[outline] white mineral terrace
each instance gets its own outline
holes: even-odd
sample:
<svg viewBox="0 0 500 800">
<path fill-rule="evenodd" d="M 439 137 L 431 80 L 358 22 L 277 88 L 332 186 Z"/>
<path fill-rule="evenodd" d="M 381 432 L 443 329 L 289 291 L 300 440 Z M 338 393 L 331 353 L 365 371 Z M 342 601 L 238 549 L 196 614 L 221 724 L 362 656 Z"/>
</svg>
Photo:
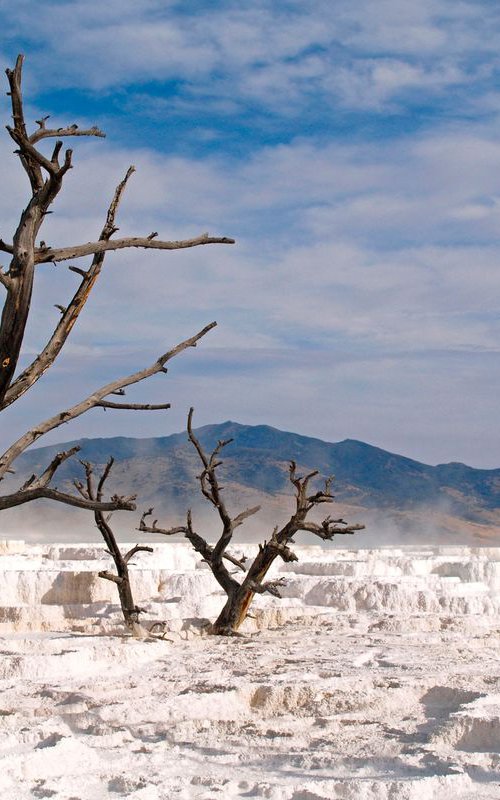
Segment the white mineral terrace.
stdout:
<svg viewBox="0 0 500 800">
<path fill-rule="evenodd" d="M 95 545 L 26 545 L 21 542 L 0 542 L 1 742 L 0 794 L 2 798 L 80 800 L 122 797 L 144 800 L 251 798 L 288 800 L 471 800 L 500 797 L 500 548 L 429 547 L 369 550 L 324 550 L 319 547 L 295 547 L 300 562 L 277 565 L 276 572 L 287 577 L 282 600 L 259 595 L 239 639 L 206 636 L 205 621 L 215 619 L 224 599 L 205 563 L 184 543 L 154 544 L 154 554 L 138 554 L 131 571 L 136 602 L 145 610 L 144 623 L 160 622 L 165 638 L 136 639 L 125 634 L 114 584 L 99 578 L 97 572 L 113 566 L 103 547 Z M 255 546 L 241 546 L 234 551 L 250 554 Z"/>
</svg>

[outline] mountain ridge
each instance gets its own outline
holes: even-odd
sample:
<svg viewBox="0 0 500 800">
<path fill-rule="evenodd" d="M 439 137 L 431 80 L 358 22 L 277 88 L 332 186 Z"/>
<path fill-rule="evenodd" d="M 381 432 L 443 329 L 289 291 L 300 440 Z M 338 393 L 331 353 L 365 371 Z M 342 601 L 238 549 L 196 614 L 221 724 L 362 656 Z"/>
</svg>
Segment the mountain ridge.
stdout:
<svg viewBox="0 0 500 800">
<path fill-rule="evenodd" d="M 384 539 L 384 526 L 415 537 L 432 525 L 438 535 L 453 536 L 453 530 L 461 531 L 457 541 L 463 542 L 482 537 L 489 543 L 497 538 L 500 527 L 500 469 L 479 469 L 457 462 L 432 466 L 355 439 L 331 442 L 263 425 L 253 426 L 227 420 L 223 423 L 204 425 L 195 430 L 204 449 L 210 451 L 220 439 L 232 438 L 232 442 L 222 451 L 221 482 L 226 488 L 226 500 L 232 509 L 259 504 L 282 516 L 289 512 L 292 490 L 288 476 L 288 464 L 292 458 L 302 471 L 318 469 L 322 478 L 335 474 L 334 492 L 339 510 L 351 521 L 366 522 L 367 526 L 377 519 L 377 528 Z M 199 460 L 184 431 L 160 437 L 91 437 L 30 449 L 15 462 L 16 476 L 9 478 L 9 488 L 17 486 L 32 473 L 41 473 L 56 453 L 77 444 L 81 447 L 80 456 L 96 465 L 96 473 L 112 454 L 115 462 L 108 486 L 108 492 L 123 494 L 138 493 L 138 509 L 152 506 L 171 524 L 179 524 L 187 508 L 192 508 L 205 518 L 208 505 L 201 496 L 196 478 L 200 470 Z M 55 484 L 70 490 L 74 480 L 81 477 L 81 466 L 77 459 L 71 459 L 58 469 Z M 59 513 L 51 510 L 48 514 L 51 519 Z"/>
</svg>

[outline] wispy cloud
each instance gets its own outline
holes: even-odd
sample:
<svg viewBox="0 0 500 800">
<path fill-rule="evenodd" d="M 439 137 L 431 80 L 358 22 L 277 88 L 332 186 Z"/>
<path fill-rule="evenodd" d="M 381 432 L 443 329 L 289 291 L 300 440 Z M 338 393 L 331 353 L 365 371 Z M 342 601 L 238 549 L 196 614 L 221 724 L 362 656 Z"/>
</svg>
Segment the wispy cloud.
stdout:
<svg viewBox="0 0 500 800">
<path fill-rule="evenodd" d="M 39 81 L 41 69 L 54 86 L 79 86 L 96 90 L 176 80 L 182 83 L 187 94 L 256 102 L 278 112 L 292 106 L 302 108 L 310 98 L 322 97 L 356 108 L 383 108 L 397 100 L 403 103 L 405 93 L 424 92 L 428 99 L 442 90 L 485 80 L 495 68 L 499 15 L 494 3 L 482 2 L 450 4 L 444 0 L 388 0 L 379 3 L 318 0 L 307 4 L 284 2 L 254 2 L 243 7 L 236 1 L 202 5 L 190 9 L 178 3 L 153 0 L 139 3 L 49 2 L 37 6 L 36 36 L 30 33 L 33 2 L 26 0 L 13 7 L 5 21 L 8 40 L 25 39 L 32 45 L 38 69 L 31 79 Z"/>
</svg>

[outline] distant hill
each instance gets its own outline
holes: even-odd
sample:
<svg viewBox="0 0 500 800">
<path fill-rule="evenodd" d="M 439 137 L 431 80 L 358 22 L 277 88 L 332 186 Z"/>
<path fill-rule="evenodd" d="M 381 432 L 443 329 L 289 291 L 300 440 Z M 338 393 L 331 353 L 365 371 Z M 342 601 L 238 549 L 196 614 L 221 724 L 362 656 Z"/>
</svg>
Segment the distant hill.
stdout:
<svg viewBox="0 0 500 800">
<path fill-rule="evenodd" d="M 302 470 L 318 469 L 322 476 L 335 475 L 334 492 L 341 512 L 352 521 L 366 522 L 369 532 L 357 535 L 371 545 L 410 541 L 482 544 L 500 542 L 500 469 L 488 470 L 475 469 L 459 463 L 430 466 L 355 440 L 331 443 L 262 425 L 250 426 L 228 421 L 221 424 L 205 426 L 196 431 L 205 449 L 211 449 L 219 439 L 234 439 L 223 451 L 223 465 L 220 472 L 227 503 L 236 513 L 248 504 L 260 503 L 263 507 L 262 521 L 254 520 L 248 529 L 253 536 L 268 534 L 269 525 L 282 520 L 291 506 L 291 490 L 287 471 L 289 460 L 294 459 Z M 160 519 L 169 525 L 182 519 L 188 506 L 215 526 L 216 520 L 199 492 L 196 477 L 199 472 L 199 461 L 184 432 L 166 437 L 142 439 L 120 437 L 82 440 L 30 450 L 17 460 L 15 478 L 8 479 L 12 487 L 32 473 L 40 472 L 57 452 L 76 444 L 81 446 L 81 457 L 101 467 L 112 453 L 116 461 L 108 488 L 119 493 L 137 492 L 139 510 L 153 505 Z M 68 487 L 74 478 L 81 477 L 81 465 L 73 458 L 58 471 L 56 485 Z M 50 508 L 46 502 L 39 504 L 38 520 L 67 519 L 67 510 Z M 78 515 L 78 519 L 89 525 L 88 515 Z M 15 521 L 23 518 L 18 514 L 11 518 Z M 133 530 L 134 523 L 124 520 Z"/>
</svg>

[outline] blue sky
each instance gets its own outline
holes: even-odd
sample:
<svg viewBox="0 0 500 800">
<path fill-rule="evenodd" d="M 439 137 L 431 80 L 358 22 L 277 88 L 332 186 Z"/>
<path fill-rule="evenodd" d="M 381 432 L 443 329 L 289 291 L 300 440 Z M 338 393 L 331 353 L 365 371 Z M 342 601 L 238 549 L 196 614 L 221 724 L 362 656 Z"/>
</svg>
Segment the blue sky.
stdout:
<svg viewBox="0 0 500 800">
<path fill-rule="evenodd" d="M 164 435 L 182 428 L 188 406 L 194 404 L 199 424 L 229 419 L 267 424 L 330 440 L 357 438 L 431 463 L 458 460 L 485 467 L 500 466 L 496 399 L 499 395 L 500 199 L 500 9 L 495 2 L 310 0 L 306 2 L 127 2 L 18 2 L 15 7 L 0 0 L 0 54 L 3 65 L 12 65 L 18 52 L 25 52 L 25 101 L 28 120 L 50 113 L 55 123 L 95 123 L 107 131 L 107 140 L 76 141 L 74 166 L 42 237 L 52 245 L 92 240 L 101 229 L 108 200 L 130 162 L 138 166 L 120 213 L 121 233 L 140 236 L 156 229 L 162 238 L 179 238 L 204 232 L 237 237 L 237 245 L 163 254 L 142 252 L 109 254 L 100 283 L 55 369 L 6 416 L 11 435 L 110 378 L 149 362 L 167 347 L 216 318 L 220 326 L 198 349 L 172 364 L 169 376 L 133 392 L 134 398 L 172 400 L 175 409 L 165 414 L 90 414 L 53 435 L 52 441 L 86 435 Z M 26 341 L 26 357 L 40 349 L 57 317 L 53 303 L 64 303 L 76 279 L 61 265 L 39 268 L 33 319 Z M 0 199 L 1 237 L 9 238 L 28 192 L 7 134 L 0 143 L 4 190 Z M 8 122 L 9 108 L 5 96 L 0 102 L 2 118 Z"/>
</svg>

